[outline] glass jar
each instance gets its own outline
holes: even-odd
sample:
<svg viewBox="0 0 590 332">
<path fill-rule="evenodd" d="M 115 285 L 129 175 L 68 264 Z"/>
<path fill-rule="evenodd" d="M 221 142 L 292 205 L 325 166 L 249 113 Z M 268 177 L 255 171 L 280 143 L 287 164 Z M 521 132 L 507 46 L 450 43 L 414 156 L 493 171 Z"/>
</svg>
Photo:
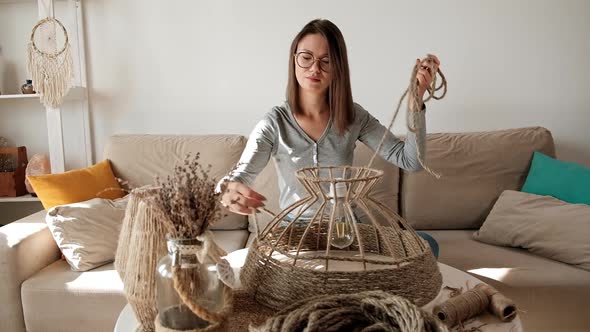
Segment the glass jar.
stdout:
<svg viewBox="0 0 590 332">
<path fill-rule="evenodd" d="M 179 330 L 203 329 L 210 325 L 208 321 L 194 314 L 183 300 L 183 298 L 190 300 L 210 312 L 219 312 L 224 306 L 224 289 L 223 284 L 218 278 L 216 265 L 212 262 L 199 260 L 199 253 L 202 249 L 202 242 L 196 239 L 167 237 L 167 244 L 168 254 L 158 262 L 156 277 L 156 296 L 158 312 L 159 325 L 165 328 Z"/>
</svg>

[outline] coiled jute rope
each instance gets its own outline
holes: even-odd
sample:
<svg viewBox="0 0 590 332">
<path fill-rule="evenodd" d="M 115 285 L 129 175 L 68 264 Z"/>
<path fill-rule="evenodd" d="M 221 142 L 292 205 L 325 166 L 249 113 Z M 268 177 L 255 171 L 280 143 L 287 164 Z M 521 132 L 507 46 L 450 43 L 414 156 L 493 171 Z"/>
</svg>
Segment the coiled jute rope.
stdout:
<svg viewBox="0 0 590 332">
<path fill-rule="evenodd" d="M 422 331 L 435 332 L 444 332 L 448 331 L 447 327 L 430 314 L 413 304 L 405 298 L 389 294 L 382 291 L 370 291 L 355 294 L 320 296 L 301 301 L 285 308 L 268 320 L 260 327 L 250 327 L 250 332 L 315 332 L 348 331 L 371 332 L 383 331 L 418 332 Z"/>
</svg>

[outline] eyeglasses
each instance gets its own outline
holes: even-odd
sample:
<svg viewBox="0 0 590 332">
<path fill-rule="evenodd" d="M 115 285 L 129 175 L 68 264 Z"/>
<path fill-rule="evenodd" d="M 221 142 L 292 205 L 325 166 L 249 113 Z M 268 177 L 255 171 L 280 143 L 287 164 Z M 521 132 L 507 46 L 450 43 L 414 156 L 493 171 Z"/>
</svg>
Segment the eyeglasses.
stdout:
<svg viewBox="0 0 590 332">
<path fill-rule="evenodd" d="M 319 60 L 319 66 L 321 70 L 325 72 L 329 72 L 330 68 L 330 59 L 326 56 L 320 59 L 316 59 L 312 53 L 306 51 L 302 51 L 294 54 L 295 60 L 298 66 L 302 68 L 308 68 L 312 67 L 315 62 Z"/>
</svg>

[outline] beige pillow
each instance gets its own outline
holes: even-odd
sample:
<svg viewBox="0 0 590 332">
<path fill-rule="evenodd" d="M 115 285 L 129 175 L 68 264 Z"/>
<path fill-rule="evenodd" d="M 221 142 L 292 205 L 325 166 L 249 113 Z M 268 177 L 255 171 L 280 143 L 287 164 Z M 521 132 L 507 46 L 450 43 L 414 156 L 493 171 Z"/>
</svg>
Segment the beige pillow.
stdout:
<svg viewBox="0 0 590 332">
<path fill-rule="evenodd" d="M 570 204 L 549 196 L 543 196 L 508 190 L 503 192 L 480 229 L 474 233 L 474 239 L 491 244 L 524 248 L 536 254 L 576 266 L 590 271 L 590 205 L 582 204 Z"/>
<path fill-rule="evenodd" d="M 416 229 L 479 229 L 500 194 L 505 190 L 520 190 L 527 175 L 533 153 L 536 149 L 550 156 L 555 156 L 555 149 L 551 133 L 547 129 L 540 127 L 465 133 L 448 133 L 428 134 L 427 141 L 426 162 L 429 167 L 443 176 L 439 180 L 426 172 L 402 172 L 401 187 L 401 215 Z"/>
<path fill-rule="evenodd" d="M 83 202 L 57 206 L 50 209 L 46 216 L 46 222 L 58 246 L 66 260 L 74 271 L 86 271 L 108 263 L 114 260 L 118 239 L 129 196 L 114 200 L 96 198 Z"/>
<path fill-rule="evenodd" d="M 199 163 L 204 166 L 211 165 L 212 169 L 208 176 L 214 179 L 220 179 L 227 174 L 238 161 L 246 143 L 246 138 L 240 135 L 115 135 L 110 137 L 105 147 L 104 154 L 111 162 L 112 168 L 115 175 L 128 181 L 132 188 L 153 184 L 157 174 L 163 179 L 174 173 L 174 165 L 181 165 L 189 152 L 194 157 L 196 153 L 200 153 Z M 211 226 L 211 230 L 230 230 L 247 229 L 248 223 L 246 216 L 231 213 L 223 208 L 221 219 Z"/>
</svg>

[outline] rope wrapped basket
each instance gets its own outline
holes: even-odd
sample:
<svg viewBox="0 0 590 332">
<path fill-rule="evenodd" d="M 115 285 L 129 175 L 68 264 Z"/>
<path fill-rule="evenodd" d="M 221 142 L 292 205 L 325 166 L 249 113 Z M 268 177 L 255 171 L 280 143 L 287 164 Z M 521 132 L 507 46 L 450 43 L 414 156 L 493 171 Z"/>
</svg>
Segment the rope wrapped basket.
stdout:
<svg viewBox="0 0 590 332">
<path fill-rule="evenodd" d="M 310 167 L 298 171 L 297 176 L 310 195 L 293 204 L 274 217 L 250 248 L 241 276 L 242 285 L 252 293 L 257 301 L 269 307 L 282 308 L 296 301 L 306 299 L 309 295 L 348 294 L 366 291 L 380 290 L 405 297 L 420 306 L 427 304 L 437 296 L 442 284 L 442 278 L 435 259 L 428 245 L 408 224 L 404 219 L 369 195 L 370 189 L 382 178 L 382 171 L 361 167 Z M 353 223 L 355 242 L 343 250 L 331 247 L 331 239 L 335 229 L 334 213 L 330 213 L 329 196 L 326 188 L 344 182 L 348 189 L 344 199 L 349 205 L 355 207 L 365 214 L 369 224 Z M 319 207 L 311 220 L 300 220 L 301 215 L 312 206 Z M 285 223 L 285 216 L 295 210 L 299 211 L 293 221 Z M 319 177 L 324 173 L 329 173 L 328 177 Z"/>
</svg>

